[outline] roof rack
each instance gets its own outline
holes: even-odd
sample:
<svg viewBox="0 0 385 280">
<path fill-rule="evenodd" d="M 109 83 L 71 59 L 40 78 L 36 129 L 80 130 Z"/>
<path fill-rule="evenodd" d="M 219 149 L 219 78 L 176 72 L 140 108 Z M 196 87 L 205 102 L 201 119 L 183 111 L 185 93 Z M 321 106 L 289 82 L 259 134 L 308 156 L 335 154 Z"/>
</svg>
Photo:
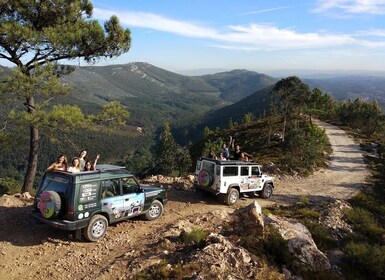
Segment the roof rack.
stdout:
<svg viewBox="0 0 385 280">
<path fill-rule="evenodd" d="M 96 165 L 96 170 L 104 171 L 108 171 L 121 170 L 126 168 L 125 166 L 121 166 L 109 164 L 100 164 Z"/>
</svg>

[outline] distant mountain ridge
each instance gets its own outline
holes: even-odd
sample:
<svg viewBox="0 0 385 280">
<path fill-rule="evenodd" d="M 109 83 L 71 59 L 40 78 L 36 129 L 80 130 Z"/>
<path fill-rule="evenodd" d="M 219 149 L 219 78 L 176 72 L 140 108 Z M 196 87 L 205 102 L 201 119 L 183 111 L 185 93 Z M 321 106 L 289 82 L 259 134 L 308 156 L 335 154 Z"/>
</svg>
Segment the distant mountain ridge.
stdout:
<svg viewBox="0 0 385 280">
<path fill-rule="evenodd" d="M 271 77 L 263 74 L 242 69 L 237 69 L 231 71 L 218 73 L 209 75 L 205 75 L 201 76 L 207 83 L 216 88 L 221 92 L 221 97 L 225 100 L 236 102 L 248 96 L 252 93 L 272 85 L 276 83 L 277 79 Z"/>
<path fill-rule="evenodd" d="M 268 76 L 245 70 L 236 70 L 209 75 L 199 76 L 186 76 L 171 72 L 143 62 L 137 62 L 121 65 L 79 67 L 71 74 L 62 78 L 75 86 L 71 95 L 64 97 L 61 101 L 65 103 L 77 104 L 83 108 L 86 112 L 90 112 L 94 109 L 101 106 L 106 102 L 113 100 L 119 100 L 131 113 L 130 123 L 138 126 L 155 127 L 160 125 L 166 119 L 173 121 L 187 121 L 207 112 L 236 102 L 262 88 L 275 83 L 274 79 Z"/>
</svg>

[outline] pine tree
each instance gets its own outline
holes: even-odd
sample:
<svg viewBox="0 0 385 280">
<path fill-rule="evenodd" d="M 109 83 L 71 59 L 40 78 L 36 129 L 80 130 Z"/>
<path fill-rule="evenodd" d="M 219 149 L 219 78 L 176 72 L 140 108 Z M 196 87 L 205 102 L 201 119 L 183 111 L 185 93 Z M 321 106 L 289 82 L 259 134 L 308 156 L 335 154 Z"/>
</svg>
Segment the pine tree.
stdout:
<svg viewBox="0 0 385 280">
<path fill-rule="evenodd" d="M 68 93 L 71 87 L 61 84 L 58 77 L 69 72 L 67 68 L 59 67 L 56 63 L 63 60 L 71 60 L 82 57 L 85 61 L 92 62 L 101 57 L 109 58 L 121 55 L 129 50 L 131 43 L 130 30 L 121 28 L 117 17 L 113 16 L 101 26 L 98 21 L 91 19 L 93 7 L 89 0 L 55 0 L 49 1 L 21 0 L 0 0 L 0 59 L 6 60 L 16 66 L 15 72 L 3 87 L 3 93 L 7 99 L 18 100 L 20 105 L 24 103 L 24 111 L 13 111 L 9 118 L 21 120 L 29 126 L 30 144 L 27 170 L 23 184 L 22 191 L 31 191 L 36 173 L 38 158 L 39 141 L 41 136 L 40 129 L 48 127 L 53 120 L 63 120 L 69 116 L 77 124 L 82 116 L 76 108 L 64 107 L 57 108 L 56 113 L 61 112 L 55 115 L 47 105 L 52 98 Z M 116 102 L 104 110 L 110 121 L 117 118 L 121 120 L 128 115 L 124 112 L 124 117 L 117 116 L 120 111 Z M 60 124 L 63 126 L 73 124 L 68 121 Z M 52 118 L 44 118 L 47 114 Z M 77 113 L 75 118 L 71 113 Z"/>
<path fill-rule="evenodd" d="M 158 160 L 158 170 L 165 175 L 171 175 L 174 170 L 178 170 L 177 161 L 178 151 L 179 147 L 172 136 L 171 131 L 170 124 L 166 121 L 164 124 L 163 132 L 161 136 L 161 140 L 158 146 L 157 156 Z"/>
</svg>

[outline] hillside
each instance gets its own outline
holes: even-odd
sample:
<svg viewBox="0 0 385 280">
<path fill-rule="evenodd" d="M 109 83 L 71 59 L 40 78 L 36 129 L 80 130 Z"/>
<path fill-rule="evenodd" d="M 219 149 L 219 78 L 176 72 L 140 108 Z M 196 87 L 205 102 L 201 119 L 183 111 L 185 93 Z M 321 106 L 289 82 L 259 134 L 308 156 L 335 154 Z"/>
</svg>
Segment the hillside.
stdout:
<svg viewBox="0 0 385 280">
<path fill-rule="evenodd" d="M 256 72 L 245 70 L 238 70 L 234 70 L 226 72 L 222 72 L 210 75 L 204 75 L 200 77 L 208 83 L 219 90 L 221 94 L 221 98 L 228 101 L 235 102 L 240 100 L 248 96 L 254 92 L 275 84 L 278 80 L 264 74 L 260 74 Z"/>
<path fill-rule="evenodd" d="M 203 113 L 212 108 L 217 108 L 224 105 L 219 95 L 218 90 L 208 84 L 202 79 L 198 77 L 189 77 L 170 72 L 146 63 L 132 63 L 128 64 L 98 67 L 94 66 L 77 68 L 73 73 L 63 78 L 68 82 L 74 84 L 74 88 L 71 96 L 67 96 L 63 101 L 67 103 L 78 104 L 86 111 L 91 110 L 98 107 L 104 103 L 113 100 L 119 100 L 131 113 L 130 123 L 136 125 L 148 128 L 154 128 L 162 124 L 164 119 L 176 120 L 190 118 L 197 114 Z"/>
<path fill-rule="evenodd" d="M 270 86 L 256 92 L 233 104 L 210 112 L 200 117 L 198 117 L 188 124 L 182 125 L 177 123 L 174 129 L 175 139 L 183 143 L 199 141 L 202 137 L 204 128 L 207 127 L 214 131 L 217 128 L 225 128 L 229 126 L 230 120 L 241 123 L 243 116 L 247 113 L 252 113 L 256 119 L 265 114 L 268 107 L 269 101 L 268 96 L 272 88 L 271 86 Z"/>
</svg>

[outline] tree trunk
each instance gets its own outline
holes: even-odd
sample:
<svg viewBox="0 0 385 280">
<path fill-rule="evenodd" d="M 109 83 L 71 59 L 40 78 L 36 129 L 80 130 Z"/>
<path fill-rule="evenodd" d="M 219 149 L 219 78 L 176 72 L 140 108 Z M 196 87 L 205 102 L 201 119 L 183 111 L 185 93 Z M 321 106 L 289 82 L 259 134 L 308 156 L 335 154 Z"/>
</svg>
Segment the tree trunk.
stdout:
<svg viewBox="0 0 385 280">
<path fill-rule="evenodd" d="M 31 192 L 32 190 L 36 174 L 38 158 L 39 138 L 39 131 L 35 126 L 31 125 L 30 128 L 30 146 L 29 153 L 27 170 L 22 188 L 22 192 Z M 26 105 L 27 107 L 27 111 L 31 114 L 35 113 L 34 101 L 34 97 L 27 97 L 27 101 Z"/>
</svg>

